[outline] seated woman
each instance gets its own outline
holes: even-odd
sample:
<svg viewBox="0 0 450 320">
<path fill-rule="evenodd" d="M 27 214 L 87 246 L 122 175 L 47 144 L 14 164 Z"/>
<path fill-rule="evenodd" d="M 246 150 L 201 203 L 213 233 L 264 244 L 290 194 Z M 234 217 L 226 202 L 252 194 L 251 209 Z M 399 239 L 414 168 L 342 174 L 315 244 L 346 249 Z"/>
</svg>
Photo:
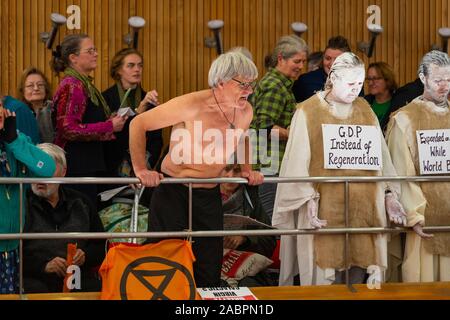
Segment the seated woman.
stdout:
<svg viewBox="0 0 450 320">
<path fill-rule="evenodd" d="M 18 89 L 19 95 L 19 99 L 23 102 L 28 105 L 30 109 L 36 117 L 39 129 L 40 141 L 43 142 L 52 143 L 54 139 L 54 130 L 51 115 L 52 110 L 51 93 L 49 82 L 43 72 L 36 68 L 30 67 L 23 72 Z"/>
<path fill-rule="evenodd" d="M 220 185 L 222 200 L 223 215 L 229 214 L 246 216 L 268 225 L 270 225 L 270 221 L 261 204 L 258 194 L 258 188 L 246 185 L 241 185 L 233 183 L 224 183 Z M 260 254 L 270 259 L 276 246 L 276 238 L 273 236 L 242 236 L 228 236 L 224 237 L 224 249 L 252 252 Z M 248 287 L 257 286 L 269 286 L 273 284 L 269 276 L 265 272 L 260 272 L 255 276 L 248 276 L 242 279 L 238 283 L 239 286 L 244 286 Z M 241 170 L 239 165 L 229 165 L 225 168 L 222 176 L 228 178 L 237 177 L 241 177 Z M 249 226 L 245 229 L 256 229 L 255 226 Z M 226 218 L 224 224 L 227 229 Z"/>
<path fill-rule="evenodd" d="M 135 113 L 139 114 L 151 109 L 159 104 L 158 97 L 158 93 L 154 90 L 147 93 L 143 90 L 141 85 L 143 68 L 143 58 L 141 53 L 132 48 L 125 48 L 116 53 L 112 61 L 110 71 L 111 76 L 116 82 L 114 85 L 102 93 L 112 112 L 117 112 L 120 106 L 131 108 Z M 131 163 L 128 150 L 129 130 L 129 124 L 132 118 L 130 118 L 125 125 L 124 130 L 116 135 L 116 140 L 105 143 L 105 158 L 107 169 L 107 175 L 112 177 L 121 176 L 131 176 Z M 163 143 L 162 136 L 162 130 L 157 130 L 147 133 L 147 160 L 149 168 L 153 168 L 159 159 Z"/>
<path fill-rule="evenodd" d="M 398 87 L 396 81 L 393 69 L 385 62 L 370 63 L 367 73 L 367 79 L 370 94 L 365 97 L 371 106 L 372 109 L 376 114 L 383 132 L 385 131 L 390 115 L 394 111 L 391 107 L 392 96 Z"/>
</svg>

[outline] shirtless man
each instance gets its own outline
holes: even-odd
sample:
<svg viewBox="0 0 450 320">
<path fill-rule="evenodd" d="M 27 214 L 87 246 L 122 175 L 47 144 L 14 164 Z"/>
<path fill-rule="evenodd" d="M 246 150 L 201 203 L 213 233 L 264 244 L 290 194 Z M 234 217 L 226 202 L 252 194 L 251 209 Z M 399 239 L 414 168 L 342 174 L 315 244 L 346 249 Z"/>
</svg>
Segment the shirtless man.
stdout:
<svg viewBox="0 0 450 320">
<path fill-rule="evenodd" d="M 150 207 L 148 231 L 180 231 L 188 229 L 188 187 L 180 184 L 159 184 L 164 176 L 178 178 L 214 178 L 219 177 L 228 160 L 235 152 L 239 145 L 245 145 L 245 159 L 239 159 L 243 178 L 247 178 L 249 185 L 260 185 L 263 181 L 263 176 L 258 172 L 253 171 L 249 161 L 249 142 L 245 133 L 248 129 L 253 116 L 252 107 L 246 100 L 253 91 L 253 85 L 257 75 L 257 69 L 253 62 L 239 52 L 230 52 L 220 56 L 212 63 L 209 73 L 209 81 L 210 89 L 183 95 L 172 100 L 136 117 L 130 124 L 130 152 L 135 174 L 145 186 L 155 187 Z M 196 259 L 194 266 L 194 276 L 198 287 L 218 286 L 220 282 L 221 261 L 223 253 L 223 242 L 220 237 L 213 238 L 195 238 L 193 244 L 193 249 Z M 195 184 L 193 192 L 193 230 L 223 230 L 223 216 L 219 185 L 203 184 Z M 145 159 L 145 132 L 173 126 L 169 150 L 161 166 L 162 174 L 147 169 Z M 214 152 L 210 152 L 212 143 Z M 160 239 L 151 239 L 152 243 Z"/>
</svg>

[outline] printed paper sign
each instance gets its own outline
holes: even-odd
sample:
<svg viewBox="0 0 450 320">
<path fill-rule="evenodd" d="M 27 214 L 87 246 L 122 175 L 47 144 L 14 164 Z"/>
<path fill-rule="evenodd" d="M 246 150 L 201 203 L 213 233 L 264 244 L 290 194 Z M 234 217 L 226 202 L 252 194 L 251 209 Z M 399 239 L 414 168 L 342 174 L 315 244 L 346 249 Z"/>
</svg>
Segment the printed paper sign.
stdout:
<svg viewBox="0 0 450 320">
<path fill-rule="evenodd" d="M 440 130 L 433 130 L 417 131 L 417 141 L 419 154 L 420 174 L 423 175 L 429 175 L 446 174 L 450 172 L 450 129 L 442 129 Z"/>
<path fill-rule="evenodd" d="M 372 126 L 338 125 L 322 124 L 324 152 L 324 165 L 325 169 L 343 170 L 362 170 L 377 171 L 382 169 L 381 135 L 377 127 Z"/>
<path fill-rule="evenodd" d="M 245 287 L 221 287 L 217 288 L 197 288 L 197 291 L 200 295 L 203 300 L 258 300 L 255 295 L 251 292 L 249 288 Z"/>
</svg>

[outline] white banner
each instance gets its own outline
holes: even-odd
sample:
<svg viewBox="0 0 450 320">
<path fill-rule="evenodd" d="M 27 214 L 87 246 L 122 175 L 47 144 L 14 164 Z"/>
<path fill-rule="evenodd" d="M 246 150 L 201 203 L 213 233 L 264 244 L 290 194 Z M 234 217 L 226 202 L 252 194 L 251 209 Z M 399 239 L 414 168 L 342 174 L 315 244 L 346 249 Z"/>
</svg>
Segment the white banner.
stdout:
<svg viewBox="0 0 450 320">
<path fill-rule="evenodd" d="M 419 156 L 420 172 L 421 175 L 429 175 L 446 174 L 450 172 L 450 129 L 441 129 L 439 130 L 431 130 L 417 131 L 417 140 Z"/>
<path fill-rule="evenodd" d="M 376 126 L 337 125 L 322 124 L 324 152 L 324 165 L 325 169 L 331 169 L 342 170 L 346 169 L 353 170 L 362 170 L 377 171 L 382 169 L 382 160 L 381 137 L 380 132 Z"/>
</svg>

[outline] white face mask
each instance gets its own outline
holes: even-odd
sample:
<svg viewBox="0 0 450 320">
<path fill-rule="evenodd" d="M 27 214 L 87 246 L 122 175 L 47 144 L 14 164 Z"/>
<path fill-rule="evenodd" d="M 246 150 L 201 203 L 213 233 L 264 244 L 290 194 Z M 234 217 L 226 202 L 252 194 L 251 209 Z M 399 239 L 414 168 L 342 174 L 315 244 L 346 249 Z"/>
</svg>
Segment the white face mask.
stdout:
<svg viewBox="0 0 450 320">
<path fill-rule="evenodd" d="M 364 68 L 357 67 L 359 68 L 354 68 L 344 69 L 334 72 L 330 76 L 333 87 L 331 91 L 332 95 L 336 101 L 335 102 L 346 104 L 352 103 L 358 96 L 363 86 L 365 77 L 365 72 Z"/>
<path fill-rule="evenodd" d="M 424 84 L 424 97 L 425 99 L 433 102 L 437 105 L 447 104 L 448 97 L 450 90 L 450 66 L 441 67 L 434 65 L 430 65 L 430 69 L 429 74 L 427 77 L 420 75 L 421 80 Z"/>
</svg>

